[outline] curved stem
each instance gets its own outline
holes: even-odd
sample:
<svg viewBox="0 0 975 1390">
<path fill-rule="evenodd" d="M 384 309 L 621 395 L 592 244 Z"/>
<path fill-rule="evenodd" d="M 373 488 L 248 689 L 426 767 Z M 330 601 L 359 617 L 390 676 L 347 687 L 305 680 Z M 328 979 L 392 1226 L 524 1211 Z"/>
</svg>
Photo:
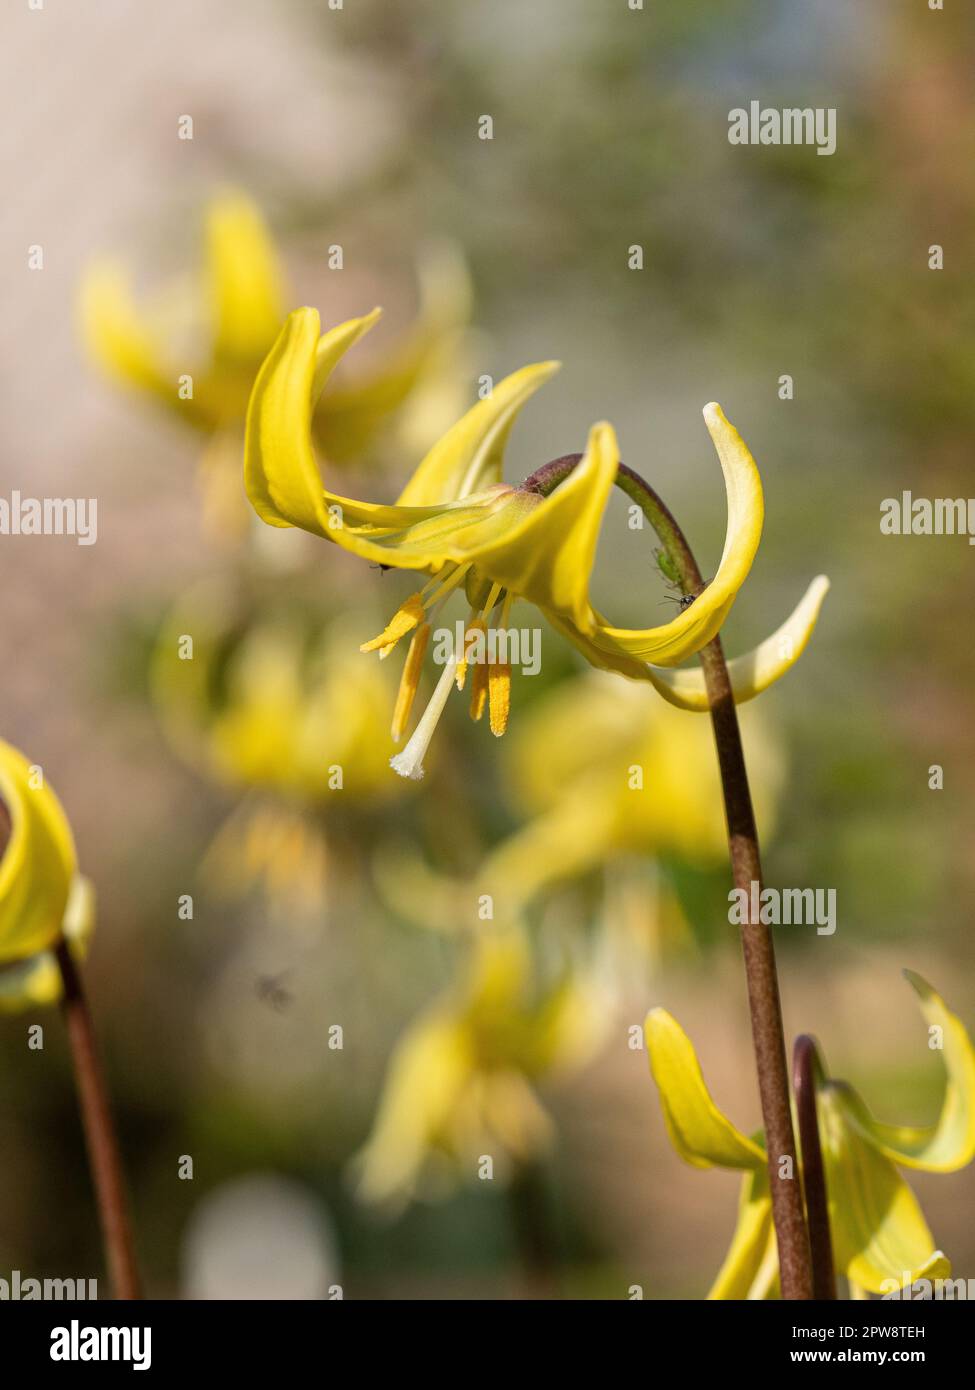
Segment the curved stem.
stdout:
<svg viewBox="0 0 975 1390">
<path fill-rule="evenodd" d="M 804 1192 L 809 1228 L 814 1298 L 818 1300 L 836 1300 L 836 1281 L 828 1212 L 827 1188 L 820 1141 L 816 1102 L 816 1084 L 821 1072 L 815 1040 L 808 1035 L 799 1035 L 793 1046 L 793 1079 L 801 1149 Z"/>
<path fill-rule="evenodd" d="M 93 1025 L 80 974 L 66 942 L 62 938 L 55 951 L 63 985 L 62 1011 L 66 1022 L 84 1131 L 110 1277 L 117 1299 L 133 1300 L 141 1297 L 131 1224 L 129 1219 L 121 1160 L 104 1075 L 96 1047 Z"/>
<path fill-rule="evenodd" d="M 740 928 L 761 1107 L 765 1132 L 774 1225 L 777 1239 L 783 1299 L 811 1299 L 813 1287 L 810 1251 L 791 1110 L 787 1060 L 773 942 L 769 926 L 751 918 L 751 904 L 762 892 L 762 873 L 758 838 L 733 692 L 719 636 L 699 651 L 709 701 L 725 806 L 734 887 L 744 890 L 749 907 Z M 705 587 L 700 570 L 678 523 L 654 490 L 633 470 L 620 463 L 616 483 L 641 509 L 659 538 L 677 574 L 683 594 L 696 596 Z M 583 455 L 575 454 L 551 462 L 527 479 L 526 488 L 548 494 L 571 472 Z"/>
</svg>

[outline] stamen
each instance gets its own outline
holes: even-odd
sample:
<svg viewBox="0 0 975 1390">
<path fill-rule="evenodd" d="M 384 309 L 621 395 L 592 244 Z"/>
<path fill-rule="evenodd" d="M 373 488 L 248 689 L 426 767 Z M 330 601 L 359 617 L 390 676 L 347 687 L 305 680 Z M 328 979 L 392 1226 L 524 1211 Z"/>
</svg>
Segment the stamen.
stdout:
<svg viewBox="0 0 975 1390">
<path fill-rule="evenodd" d="M 487 661 L 475 664 L 472 679 L 470 710 L 470 716 L 472 720 L 479 721 L 483 714 L 488 694 L 489 674 L 489 667 Z"/>
<path fill-rule="evenodd" d="M 509 662 L 491 664 L 488 669 L 489 711 L 489 720 L 491 731 L 497 738 L 505 733 L 510 711 L 511 667 Z"/>
<path fill-rule="evenodd" d="M 490 587 L 486 601 L 475 620 L 471 622 L 469 617 L 464 640 L 464 650 L 459 661 L 456 680 L 458 690 L 463 690 L 465 684 L 468 664 L 469 640 L 474 640 L 473 635 L 478 631 L 486 635 L 488 614 L 493 610 L 503 586 L 496 583 Z M 472 689 L 472 701 L 471 718 L 479 719 L 483 710 L 483 699 L 478 713 L 474 714 L 474 692 Z M 510 609 L 510 596 L 505 601 Z"/>
<path fill-rule="evenodd" d="M 456 652 L 447 661 L 430 701 L 405 748 L 390 759 L 390 765 L 399 775 L 417 780 L 424 776 L 422 762 L 444 708 L 454 680 L 457 658 Z"/>
<path fill-rule="evenodd" d="M 453 571 L 434 591 L 425 601 L 427 606 L 431 606 L 454 589 L 466 576 L 471 567 L 471 562 L 457 566 Z M 426 585 L 423 591 L 425 593 L 429 585 Z M 440 576 L 434 576 L 435 580 Z"/>
<path fill-rule="evenodd" d="M 403 735 L 411 713 L 421 674 L 423 662 L 431 631 L 431 624 L 424 622 L 413 634 L 401 677 L 393 715 L 391 732 L 393 740 L 399 743 Z"/>
<path fill-rule="evenodd" d="M 477 632 L 486 633 L 486 625 L 481 618 L 471 622 L 469 617 L 464 636 L 464 648 L 457 665 L 456 682 L 458 690 L 463 690 L 465 684 L 467 671 L 469 663 L 468 658 L 469 644 L 475 642 Z"/>
<path fill-rule="evenodd" d="M 488 691 L 489 695 L 489 722 L 492 733 L 497 737 L 502 736 L 506 730 L 510 712 L 511 683 L 511 666 L 508 661 L 489 665 Z M 498 632 L 506 632 L 511 609 L 515 596 L 509 591 L 502 604 Z"/>
<path fill-rule="evenodd" d="M 360 646 L 359 651 L 365 653 L 379 650 L 380 659 L 384 660 L 392 651 L 400 639 L 421 622 L 427 609 L 438 603 L 442 604 L 446 597 L 464 578 L 472 565 L 468 564 L 453 567 L 446 579 L 442 579 L 440 574 L 433 576 L 422 589 L 409 596 L 393 616 L 383 633 Z"/>
<path fill-rule="evenodd" d="M 408 597 L 392 617 L 384 631 L 378 636 L 360 645 L 359 652 L 371 652 L 380 648 L 383 657 L 389 653 L 402 636 L 416 627 L 423 620 L 425 608 L 421 592 L 418 591 Z"/>
</svg>

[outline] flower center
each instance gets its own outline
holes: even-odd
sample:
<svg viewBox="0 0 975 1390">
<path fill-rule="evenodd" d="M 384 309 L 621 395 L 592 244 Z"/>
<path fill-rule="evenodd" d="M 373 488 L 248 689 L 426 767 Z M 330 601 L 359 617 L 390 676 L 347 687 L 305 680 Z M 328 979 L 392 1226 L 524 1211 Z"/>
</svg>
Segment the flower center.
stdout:
<svg viewBox="0 0 975 1390">
<path fill-rule="evenodd" d="M 395 742 L 402 740 L 411 715 L 435 618 L 453 591 L 466 579 L 470 607 L 461 642 L 445 631 L 446 643 L 436 643 L 435 659 L 444 665 L 433 694 L 406 746 L 389 761 L 394 770 L 402 776 L 419 780 L 424 774 L 423 761 L 452 688 L 464 689 L 468 671 L 472 667 L 470 706 L 471 719 L 480 720 L 487 707 L 491 732 L 500 737 L 506 730 L 510 706 L 511 664 L 498 656 L 505 651 L 503 643 L 489 641 L 489 617 L 500 602 L 499 633 L 506 631 L 514 596 L 497 584 L 482 581 L 469 564 L 454 566 L 446 576 L 439 572 L 423 589 L 409 596 L 390 620 L 383 632 L 359 648 L 365 652 L 378 650 L 383 660 L 404 635 L 412 633 L 394 708 L 391 731 Z"/>
</svg>

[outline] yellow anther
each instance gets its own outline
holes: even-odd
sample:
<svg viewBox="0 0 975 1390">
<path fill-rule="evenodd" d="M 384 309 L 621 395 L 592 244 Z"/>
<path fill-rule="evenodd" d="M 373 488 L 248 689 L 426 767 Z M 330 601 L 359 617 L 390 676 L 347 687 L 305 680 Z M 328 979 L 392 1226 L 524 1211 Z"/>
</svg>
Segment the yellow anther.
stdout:
<svg viewBox="0 0 975 1390">
<path fill-rule="evenodd" d="M 463 690 L 465 685 L 467 670 L 469 662 L 468 657 L 473 645 L 477 640 L 476 635 L 479 631 L 482 634 L 486 633 L 486 624 L 483 619 L 479 619 L 467 626 L 464 641 L 464 649 L 458 662 L 456 673 L 456 684 L 458 690 Z"/>
<path fill-rule="evenodd" d="M 489 713 L 489 720 L 492 733 L 498 737 L 503 735 L 507 726 L 510 710 L 511 678 L 511 667 L 509 662 L 491 664 L 488 669 Z"/>
<path fill-rule="evenodd" d="M 405 634 L 416 628 L 423 619 L 425 610 L 424 601 L 420 592 L 416 592 L 408 597 L 397 611 L 381 634 L 360 646 L 360 652 L 371 652 L 381 648 L 381 657 L 385 657 Z"/>
<path fill-rule="evenodd" d="M 401 739 L 409 720 L 417 690 L 431 630 L 429 623 L 423 623 L 413 634 L 404 666 L 394 708 L 391 731 L 393 740 L 398 743 Z"/>
<path fill-rule="evenodd" d="M 470 710 L 470 716 L 472 720 L 479 721 L 483 714 L 488 694 L 488 676 L 489 668 L 487 662 L 475 663 L 472 679 Z"/>
</svg>

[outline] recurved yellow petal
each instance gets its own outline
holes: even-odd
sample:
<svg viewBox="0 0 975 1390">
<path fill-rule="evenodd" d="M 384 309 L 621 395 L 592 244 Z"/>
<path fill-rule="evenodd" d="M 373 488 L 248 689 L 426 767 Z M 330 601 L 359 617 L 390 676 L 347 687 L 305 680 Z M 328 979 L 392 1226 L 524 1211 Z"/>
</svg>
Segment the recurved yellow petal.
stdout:
<svg viewBox="0 0 975 1390">
<path fill-rule="evenodd" d="M 764 1164 L 744 1174 L 740 1192 L 737 1223 L 727 1255 L 707 1296 L 709 1300 L 759 1300 L 768 1296 L 778 1271 L 777 1249 L 772 1222 L 772 1211 L 767 1168 Z"/>
<path fill-rule="evenodd" d="M 600 626 L 593 635 L 594 644 L 610 652 L 637 657 L 663 667 L 674 667 L 696 652 L 718 633 L 750 569 L 761 538 L 764 515 L 764 505 L 761 481 L 755 462 L 736 429 L 730 424 L 716 402 L 704 407 L 704 418 L 718 454 L 726 486 L 728 514 L 725 544 L 717 573 L 694 603 L 666 625 L 639 630 Z"/>
<path fill-rule="evenodd" d="M 171 369 L 165 343 L 135 299 L 130 275 L 121 263 L 103 258 L 91 265 L 84 275 L 80 285 L 78 306 L 80 331 L 86 349 L 103 370 L 128 385 L 148 391 L 160 398 L 169 408 L 175 408 L 178 402 L 176 376 Z"/>
<path fill-rule="evenodd" d="M 303 307 L 290 314 L 258 374 L 248 406 L 244 472 L 246 492 L 259 517 L 273 526 L 296 526 L 333 541 L 371 560 L 408 568 L 424 568 L 432 554 L 435 569 L 444 562 L 437 542 L 439 532 L 456 530 L 490 516 L 498 504 L 494 498 L 480 505 L 462 505 L 456 513 L 445 507 L 381 506 L 341 497 L 324 490 L 309 431 L 313 407 L 330 374 L 344 353 L 377 321 L 380 311 L 348 321 L 321 337 L 318 311 Z M 412 545 L 404 544 L 402 532 L 415 530 L 426 521 L 431 525 L 417 534 Z"/>
<path fill-rule="evenodd" d="M 38 768 L 32 766 L 18 750 L 0 740 L 0 796 L 10 821 L 9 836 L 0 861 L 0 963 L 21 960 L 51 947 L 60 935 L 71 884 L 77 868 L 73 836 L 61 805 Z"/>
<path fill-rule="evenodd" d="M 470 1080 L 474 1066 L 468 1038 L 462 1024 L 441 1010 L 420 1020 L 404 1036 L 397 1049 L 383 1091 L 373 1133 L 356 1163 L 359 1168 L 358 1195 L 364 1202 L 380 1204 L 400 1203 L 412 1197 L 430 1147 L 436 1144 L 448 1120 Z"/>
<path fill-rule="evenodd" d="M 420 464 L 398 498 L 398 506 L 422 507 L 458 500 L 481 492 L 501 482 L 504 450 L 514 422 L 521 408 L 534 393 L 559 370 L 560 362 L 549 361 L 524 367 L 506 377 L 493 388 L 491 395 L 474 405 L 431 450 Z"/>
<path fill-rule="evenodd" d="M 960 1019 L 949 1010 L 942 999 L 922 977 L 905 969 L 905 976 L 919 997 L 922 1013 L 930 1031 L 929 1036 L 944 1063 L 946 1074 L 945 1090 L 939 1117 L 933 1125 L 920 1127 L 886 1125 L 875 1120 L 856 1091 L 844 1083 L 834 1083 L 836 1103 L 843 1107 L 849 1122 L 863 1137 L 896 1164 L 936 1172 L 952 1172 L 968 1164 L 975 1155 L 975 1051 L 968 1033 Z"/>
<path fill-rule="evenodd" d="M 740 704 L 752 699 L 777 681 L 798 661 L 810 639 L 830 584 L 827 577 L 822 575 L 814 579 L 790 617 L 754 650 L 727 662 L 736 704 Z M 682 709 L 694 712 L 708 712 L 709 706 L 703 673 L 699 667 L 671 671 L 649 666 L 645 673 L 659 693 L 670 703 Z"/>
<path fill-rule="evenodd" d="M 665 1010 L 656 1007 L 645 1020 L 645 1035 L 651 1071 L 658 1088 L 667 1128 L 674 1147 L 685 1161 L 697 1167 L 721 1166 L 735 1169 L 752 1170 L 766 1165 L 766 1155 L 760 1146 L 742 1134 L 718 1108 L 708 1092 L 693 1045 L 676 1020 Z"/>
<path fill-rule="evenodd" d="M 62 977 L 53 952 L 45 951 L 28 959 L 0 969 L 0 1013 L 14 1013 L 37 1007 L 49 1006 L 58 1002 L 62 993 Z M 71 886 L 62 926 L 63 934 L 74 956 L 79 963 L 84 960 L 94 930 L 95 918 L 94 888 L 89 879 L 77 874 Z"/>
<path fill-rule="evenodd" d="M 520 520 L 507 528 L 494 542 L 480 546 L 476 560 L 478 572 L 542 608 L 569 620 L 580 633 L 592 634 L 598 620 L 589 600 L 589 580 L 595 558 L 602 516 L 619 467 L 619 448 L 613 427 L 605 422 L 592 426 L 582 461 L 558 487 Z"/>
<path fill-rule="evenodd" d="M 256 205 L 242 192 L 231 190 L 214 197 L 207 208 L 205 222 L 208 291 L 215 357 L 239 363 L 256 363 L 263 357 L 279 332 L 284 313 L 284 280 L 278 257 L 262 215 Z"/>
<path fill-rule="evenodd" d="M 847 1108 L 831 1082 L 817 1093 L 831 1230 L 837 1265 L 853 1283 L 874 1293 L 890 1292 L 919 1280 L 949 1277 L 951 1264 L 936 1246 L 914 1195 L 888 1158 L 847 1124 Z"/>
</svg>

